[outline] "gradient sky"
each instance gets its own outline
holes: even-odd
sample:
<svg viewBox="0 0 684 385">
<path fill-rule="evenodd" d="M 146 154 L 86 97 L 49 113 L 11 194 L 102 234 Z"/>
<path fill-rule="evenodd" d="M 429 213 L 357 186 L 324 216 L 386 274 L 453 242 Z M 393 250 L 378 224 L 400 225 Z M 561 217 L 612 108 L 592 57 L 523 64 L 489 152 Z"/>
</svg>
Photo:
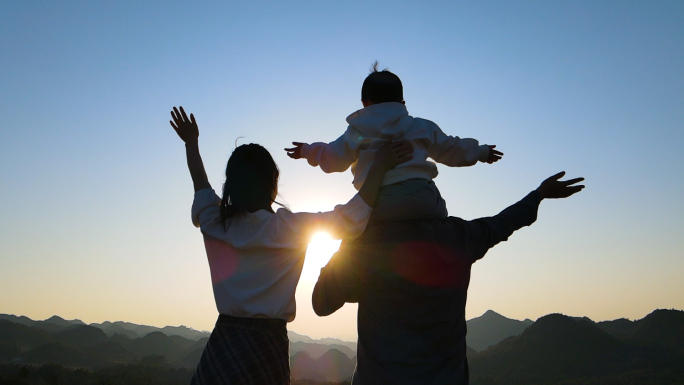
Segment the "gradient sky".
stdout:
<svg viewBox="0 0 684 385">
<path fill-rule="evenodd" d="M 218 189 L 223 181 L 222 171 L 235 143 L 256 142 L 270 149 L 281 169 L 280 198 L 294 211 L 328 210 L 354 196 L 350 173 L 326 174 L 302 161 L 290 160 L 282 150 L 292 141 L 333 141 L 346 129 L 345 116 L 360 108 L 360 87 L 374 59 L 401 77 L 409 113 L 437 122 L 446 133 L 497 145 L 506 155 L 499 163 L 458 169 L 442 167 L 436 181 L 453 215 L 469 219 L 495 214 L 536 187 L 542 179 L 561 170 L 587 179 L 585 191 L 567 200 L 543 202 L 536 225 L 521 230 L 474 265 L 466 317 L 478 317 L 490 308 L 512 319 L 534 319 L 553 312 L 595 319 L 641 318 L 657 308 L 684 309 L 684 170 L 684 107 L 684 1 L 495 1 L 461 2 L 358 1 L 218 2 L 198 4 L 161 2 L 0 1 L 0 285 L 0 312 L 44 319 L 53 315 L 90 322 L 121 320 L 158 326 L 183 325 L 210 331 L 217 316 L 201 234 L 189 221 L 193 192 L 181 142 L 168 124 L 170 108 L 181 105 L 195 114 L 200 127 L 200 146 L 211 184 Z M 309 336 L 356 339 L 355 306 L 348 305 L 331 317 L 320 319 L 311 311 L 310 294 L 318 272 L 336 245 L 322 242 L 310 251 L 298 292 L 298 316 L 289 329 Z"/>
</svg>

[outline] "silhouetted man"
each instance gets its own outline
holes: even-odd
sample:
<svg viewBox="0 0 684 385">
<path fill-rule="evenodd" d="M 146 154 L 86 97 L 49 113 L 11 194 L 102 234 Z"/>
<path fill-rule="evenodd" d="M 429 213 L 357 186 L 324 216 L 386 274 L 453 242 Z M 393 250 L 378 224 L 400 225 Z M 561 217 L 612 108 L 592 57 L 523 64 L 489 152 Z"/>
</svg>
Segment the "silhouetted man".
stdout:
<svg viewBox="0 0 684 385">
<path fill-rule="evenodd" d="M 562 181 L 558 180 L 566 173 L 562 172 L 543 181 L 540 186 L 520 201 L 495 216 L 467 221 L 452 216 L 443 220 L 416 222 L 372 222 L 361 237 L 352 242 L 345 243 L 322 270 L 313 293 L 313 307 L 318 316 L 326 316 L 341 308 L 345 302 L 358 302 L 357 326 L 358 330 L 357 362 L 352 385 L 399 384 L 468 384 L 468 366 L 466 356 L 466 332 L 465 307 L 472 263 L 484 256 L 491 247 L 507 239 L 515 231 L 534 222 L 540 202 L 547 198 L 566 198 L 583 189 L 584 185 L 574 185 L 584 178 Z"/>
</svg>

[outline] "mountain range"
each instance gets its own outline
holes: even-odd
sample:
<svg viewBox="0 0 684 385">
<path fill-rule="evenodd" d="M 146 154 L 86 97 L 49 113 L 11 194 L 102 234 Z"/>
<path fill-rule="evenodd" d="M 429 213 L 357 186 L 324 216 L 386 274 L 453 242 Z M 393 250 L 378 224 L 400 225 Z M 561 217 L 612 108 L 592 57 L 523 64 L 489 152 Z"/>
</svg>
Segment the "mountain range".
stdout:
<svg viewBox="0 0 684 385">
<path fill-rule="evenodd" d="M 641 320 L 633 321 L 621 319 L 596 323 L 587 318 L 574 318 L 559 314 L 551 314 L 540 318 L 518 336 L 508 338 L 484 351 L 469 355 L 471 379 L 473 384 L 484 385 L 506 384 L 510 385 L 523 384 L 625 384 L 684 384 L 684 312 L 677 310 L 656 310 Z"/>
<path fill-rule="evenodd" d="M 575 318 L 559 314 L 550 314 L 535 321 L 510 319 L 490 310 L 481 316 L 468 321 L 468 353 L 472 383 L 476 385 L 503 384 L 601 384 L 618 377 L 620 384 L 648 384 L 654 373 L 661 377 L 659 383 L 684 383 L 684 312 L 677 310 L 657 310 L 638 321 L 623 319 L 595 322 L 585 317 Z M 57 364 L 67 367 L 93 368 L 138 362 L 158 362 L 170 367 L 195 368 L 210 333 L 182 326 L 159 328 L 119 321 L 88 325 L 79 320 L 64 320 L 56 315 L 40 322 L 21 316 L 0 314 L 0 363 L 31 364 Z M 318 340 L 289 331 L 292 378 L 336 382 L 348 380 L 353 373 L 356 359 L 356 343 L 331 338 Z M 666 382 L 673 377 L 676 382 Z"/>
<path fill-rule="evenodd" d="M 196 330 L 185 326 L 167 326 L 163 328 L 159 328 L 145 325 L 140 325 L 122 321 L 112 322 L 107 321 L 99 324 L 93 323 L 88 325 L 102 330 L 106 335 L 110 337 L 116 334 L 124 335 L 130 338 L 140 338 L 152 332 L 161 332 L 169 336 L 180 336 L 192 340 L 198 340 L 209 336 L 209 332 Z M 71 320 L 66 320 L 56 315 L 41 321 L 36 321 L 24 316 L 18 316 L 6 314 L 0 314 L 0 320 L 6 320 L 15 323 L 33 327 L 51 332 L 54 332 L 75 326 L 87 325 L 79 319 Z"/>
<path fill-rule="evenodd" d="M 55 364 L 71 367 L 95 368 L 107 365 L 140 362 L 162 362 L 168 365 L 194 369 L 198 363 L 210 333 L 182 326 L 175 327 L 167 326 L 162 328 L 119 321 L 87 324 L 79 320 L 66 320 L 58 316 L 53 316 L 45 320 L 33 320 L 24 316 L 0 314 L 0 363 L 36 364 L 40 365 Z M 304 362 L 309 359 L 314 364 L 294 367 L 296 373 L 301 372 L 304 378 L 327 379 L 342 379 L 351 377 L 356 361 L 356 343 L 330 338 L 317 340 L 288 330 L 290 342 L 290 353 L 292 362 Z"/>
</svg>

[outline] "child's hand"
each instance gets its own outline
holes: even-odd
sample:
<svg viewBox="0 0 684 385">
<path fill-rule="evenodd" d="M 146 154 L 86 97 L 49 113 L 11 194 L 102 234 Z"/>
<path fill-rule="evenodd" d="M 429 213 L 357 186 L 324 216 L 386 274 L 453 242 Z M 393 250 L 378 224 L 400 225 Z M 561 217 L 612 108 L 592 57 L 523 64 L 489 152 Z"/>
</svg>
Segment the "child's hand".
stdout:
<svg viewBox="0 0 684 385">
<path fill-rule="evenodd" d="M 302 146 L 306 143 L 296 142 L 292 142 L 292 144 L 296 147 L 290 148 L 285 148 L 285 152 L 286 151 L 288 156 L 294 159 L 300 159 L 301 157 L 301 150 Z"/>
<path fill-rule="evenodd" d="M 177 108 L 173 106 L 173 111 L 171 111 L 171 115 L 174 120 L 169 122 L 180 138 L 186 143 L 193 141 L 197 141 L 199 134 L 198 126 L 192 113 L 189 120 L 187 116 L 182 106 L 180 106 L 180 113 Z"/>
<path fill-rule="evenodd" d="M 385 171 L 393 168 L 397 165 L 406 162 L 412 158 L 413 149 L 409 142 L 401 140 L 402 141 L 390 141 L 385 143 L 377 152 L 374 162 L 374 166 L 382 167 Z"/>
<path fill-rule="evenodd" d="M 501 152 L 494 149 L 497 145 L 490 145 L 490 152 L 487 160 L 486 163 L 491 164 L 501 159 L 504 154 Z"/>
</svg>

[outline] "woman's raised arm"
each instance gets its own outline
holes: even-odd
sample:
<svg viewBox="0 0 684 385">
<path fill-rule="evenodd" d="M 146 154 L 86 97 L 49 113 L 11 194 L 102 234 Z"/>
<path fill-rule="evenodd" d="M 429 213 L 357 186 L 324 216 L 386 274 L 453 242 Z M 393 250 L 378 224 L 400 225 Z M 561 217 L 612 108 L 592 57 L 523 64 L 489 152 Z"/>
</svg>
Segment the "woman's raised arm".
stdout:
<svg viewBox="0 0 684 385">
<path fill-rule="evenodd" d="M 199 130 L 193 114 L 190 114 L 189 120 L 182 106 L 179 111 L 175 106 L 171 112 L 173 120 L 169 122 L 178 135 L 185 144 L 186 148 L 186 154 L 187 162 L 193 183 L 195 192 L 207 188 L 211 188 L 206 173 L 200 153 L 198 144 Z"/>
</svg>

